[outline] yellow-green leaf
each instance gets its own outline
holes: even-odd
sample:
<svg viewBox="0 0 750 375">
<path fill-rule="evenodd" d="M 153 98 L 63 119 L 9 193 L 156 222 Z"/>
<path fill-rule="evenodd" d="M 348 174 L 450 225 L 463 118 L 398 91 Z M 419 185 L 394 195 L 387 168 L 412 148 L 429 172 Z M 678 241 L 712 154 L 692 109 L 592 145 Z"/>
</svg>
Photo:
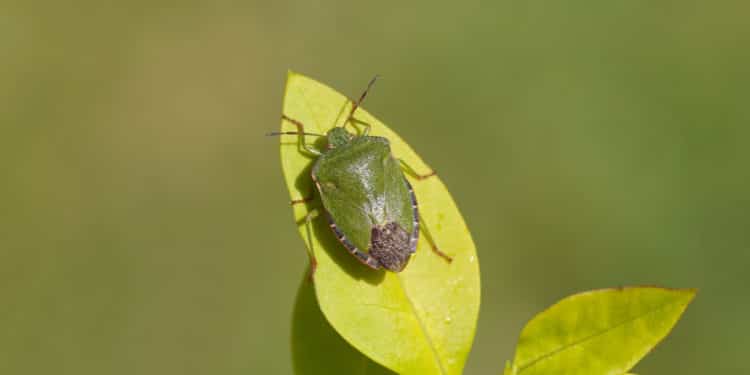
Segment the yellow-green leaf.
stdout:
<svg viewBox="0 0 750 375">
<path fill-rule="evenodd" d="M 619 375 L 627 372 L 669 333 L 695 295 L 695 289 L 668 289 L 652 287 L 628 287 L 624 288 L 597 290 L 574 295 L 564 299 L 538 315 L 528 323 L 521 333 L 514 362 L 518 375 L 542 375 L 562 373 L 572 375 Z"/>
<path fill-rule="evenodd" d="M 319 199 L 293 208 L 299 231 L 308 246 L 312 245 L 318 264 L 314 277 L 315 290 L 320 308 L 331 325 L 345 340 L 373 360 L 394 371 L 403 374 L 460 374 L 471 346 L 478 316 L 480 291 L 478 261 L 469 231 L 449 193 L 438 177 L 412 182 L 423 219 L 441 250 L 454 258 L 450 264 L 432 252 L 428 242 L 421 235 L 418 248 L 404 271 L 397 273 L 373 270 L 361 264 L 336 241 L 323 215 L 314 221 L 313 240 L 309 244 L 303 219 L 308 211 L 320 205 Z M 289 73 L 283 105 L 283 114 L 304 123 L 307 132 L 324 133 L 332 127 L 344 123 L 352 102 L 331 88 L 299 74 Z M 298 199 L 312 192 L 310 170 L 313 160 L 299 152 L 294 135 L 286 135 L 281 138 L 281 156 L 283 171 L 292 199 Z M 393 154 L 403 159 L 419 172 L 426 172 L 431 170 L 400 137 L 363 109 L 358 109 L 355 118 L 372 125 L 371 135 L 384 136 L 390 140 Z M 290 123 L 282 121 L 282 131 L 296 131 Z"/>
</svg>

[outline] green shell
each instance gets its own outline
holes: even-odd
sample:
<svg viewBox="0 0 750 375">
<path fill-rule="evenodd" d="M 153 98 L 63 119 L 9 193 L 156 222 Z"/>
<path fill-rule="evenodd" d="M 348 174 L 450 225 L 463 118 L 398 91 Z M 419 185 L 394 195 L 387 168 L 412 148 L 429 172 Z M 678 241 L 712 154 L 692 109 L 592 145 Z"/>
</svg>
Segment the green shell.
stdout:
<svg viewBox="0 0 750 375">
<path fill-rule="evenodd" d="M 389 223 L 396 223 L 411 235 L 419 220 L 415 216 L 416 202 L 412 202 L 411 190 L 406 181 L 399 162 L 391 154 L 389 142 L 386 138 L 370 136 L 355 136 L 347 144 L 329 149 L 317 159 L 312 170 L 312 177 L 316 184 L 324 207 L 331 219 L 348 240 L 362 252 L 367 252 L 371 245 L 372 227 L 382 227 Z"/>
</svg>

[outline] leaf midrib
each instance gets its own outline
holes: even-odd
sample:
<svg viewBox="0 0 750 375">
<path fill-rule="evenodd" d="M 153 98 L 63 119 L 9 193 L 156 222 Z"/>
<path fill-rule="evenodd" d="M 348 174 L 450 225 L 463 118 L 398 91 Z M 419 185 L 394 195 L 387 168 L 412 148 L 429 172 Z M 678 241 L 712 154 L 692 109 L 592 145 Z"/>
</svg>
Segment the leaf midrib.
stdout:
<svg viewBox="0 0 750 375">
<path fill-rule="evenodd" d="M 517 373 L 520 373 L 529 368 L 566 350 L 581 344 L 596 337 L 603 335 L 620 327 L 666 308 L 667 307 L 680 303 L 681 299 L 676 299 L 675 301 L 667 303 L 647 311 L 644 313 L 625 320 L 614 325 L 608 328 L 592 334 L 576 341 L 562 346 L 550 352 L 544 354 L 526 364 L 518 367 Z"/>
<path fill-rule="evenodd" d="M 433 342 L 421 317 L 418 313 L 416 307 L 412 301 L 404 285 L 404 280 L 402 279 L 402 275 L 399 274 L 396 279 L 399 280 L 399 285 L 405 297 L 409 304 L 410 308 L 418 323 L 421 331 L 426 340 L 440 371 L 441 374 L 447 374 L 436 348 Z"/>
</svg>

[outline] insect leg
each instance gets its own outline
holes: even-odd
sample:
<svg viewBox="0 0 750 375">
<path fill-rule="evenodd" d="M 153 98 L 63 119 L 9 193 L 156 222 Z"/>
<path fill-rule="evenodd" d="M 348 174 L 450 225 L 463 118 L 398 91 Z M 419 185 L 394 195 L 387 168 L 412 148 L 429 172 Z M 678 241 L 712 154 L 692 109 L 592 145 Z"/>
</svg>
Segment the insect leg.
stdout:
<svg viewBox="0 0 750 375">
<path fill-rule="evenodd" d="M 362 125 L 365 127 L 361 134 L 361 136 L 366 136 L 368 135 L 371 128 L 371 125 L 368 123 L 364 121 L 353 118 L 352 117 L 349 121 L 349 122 L 354 124 L 354 123 Z"/>
<path fill-rule="evenodd" d="M 314 254 L 314 247 L 312 237 L 312 220 L 319 216 L 319 209 L 313 209 L 305 216 L 304 220 L 305 222 L 308 240 L 308 246 L 306 246 L 306 250 L 308 254 L 310 263 L 309 279 L 312 283 L 315 271 L 317 267 L 317 261 Z"/>
<path fill-rule="evenodd" d="M 298 134 L 298 147 L 302 150 L 315 157 L 319 156 L 322 154 L 320 151 L 309 145 L 305 142 L 305 138 L 304 125 L 300 122 L 296 120 L 290 118 L 282 114 L 282 119 L 288 121 L 296 126 L 298 130 L 296 133 L 292 132 L 284 132 L 283 134 Z"/>
<path fill-rule="evenodd" d="M 414 168 L 413 168 L 402 159 L 398 159 L 402 166 L 402 167 L 406 173 L 419 180 L 423 180 L 425 179 L 436 175 L 436 172 L 433 170 L 426 174 L 420 174 L 416 172 Z"/>
<path fill-rule="evenodd" d="M 315 188 L 311 186 L 310 193 L 307 195 L 300 199 L 291 200 L 289 204 L 294 205 L 309 202 L 313 200 L 315 196 L 314 194 L 315 192 Z"/>
<path fill-rule="evenodd" d="M 424 220 L 420 214 L 419 216 L 422 223 L 420 226 L 420 230 L 424 233 L 425 237 L 429 243 L 433 252 L 444 259 L 449 263 L 451 263 L 453 259 L 452 257 L 439 250 Z"/>
</svg>

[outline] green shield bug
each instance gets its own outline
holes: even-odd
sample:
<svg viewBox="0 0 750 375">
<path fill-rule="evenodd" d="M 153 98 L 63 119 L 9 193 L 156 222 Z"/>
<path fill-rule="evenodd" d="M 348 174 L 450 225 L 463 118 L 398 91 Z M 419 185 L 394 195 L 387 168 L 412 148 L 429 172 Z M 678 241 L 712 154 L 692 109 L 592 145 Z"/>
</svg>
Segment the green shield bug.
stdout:
<svg viewBox="0 0 750 375">
<path fill-rule="evenodd" d="M 369 135 L 370 125 L 354 119 L 354 114 L 377 79 L 377 75 L 370 82 L 357 101 L 353 101 L 352 107 L 346 120 L 341 126 L 335 126 L 324 135 L 305 132 L 304 126 L 301 122 L 282 114 L 282 119 L 296 126 L 297 131 L 275 132 L 267 135 L 297 135 L 300 152 L 315 159 L 311 173 L 311 177 L 331 229 L 338 240 L 357 260 L 374 269 L 384 269 L 395 272 L 402 271 L 416 250 L 420 231 L 424 233 L 435 253 L 451 263 L 452 258 L 439 250 L 432 239 L 429 230 L 420 223 L 418 203 L 413 189 L 404 172 L 420 180 L 434 176 L 434 172 L 419 174 L 402 160 L 393 157 L 388 138 Z M 326 137 L 326 149 L 319 150 L 305 142 L 305 135 Z M 311 222 L 320 212 L 314 208 L 306 216 L 307 234 L 311 237 Z M 363 126 L 361 133 L 351 133 L 345 129 L 346 125 L 355 122 Z M 311 276 L 317 264 L 312 249 L 308 249 L 311 262 Z M 292 201 L 292 205 L 314 200 L 314 194 L 306 198 Z"/>
</svg>

